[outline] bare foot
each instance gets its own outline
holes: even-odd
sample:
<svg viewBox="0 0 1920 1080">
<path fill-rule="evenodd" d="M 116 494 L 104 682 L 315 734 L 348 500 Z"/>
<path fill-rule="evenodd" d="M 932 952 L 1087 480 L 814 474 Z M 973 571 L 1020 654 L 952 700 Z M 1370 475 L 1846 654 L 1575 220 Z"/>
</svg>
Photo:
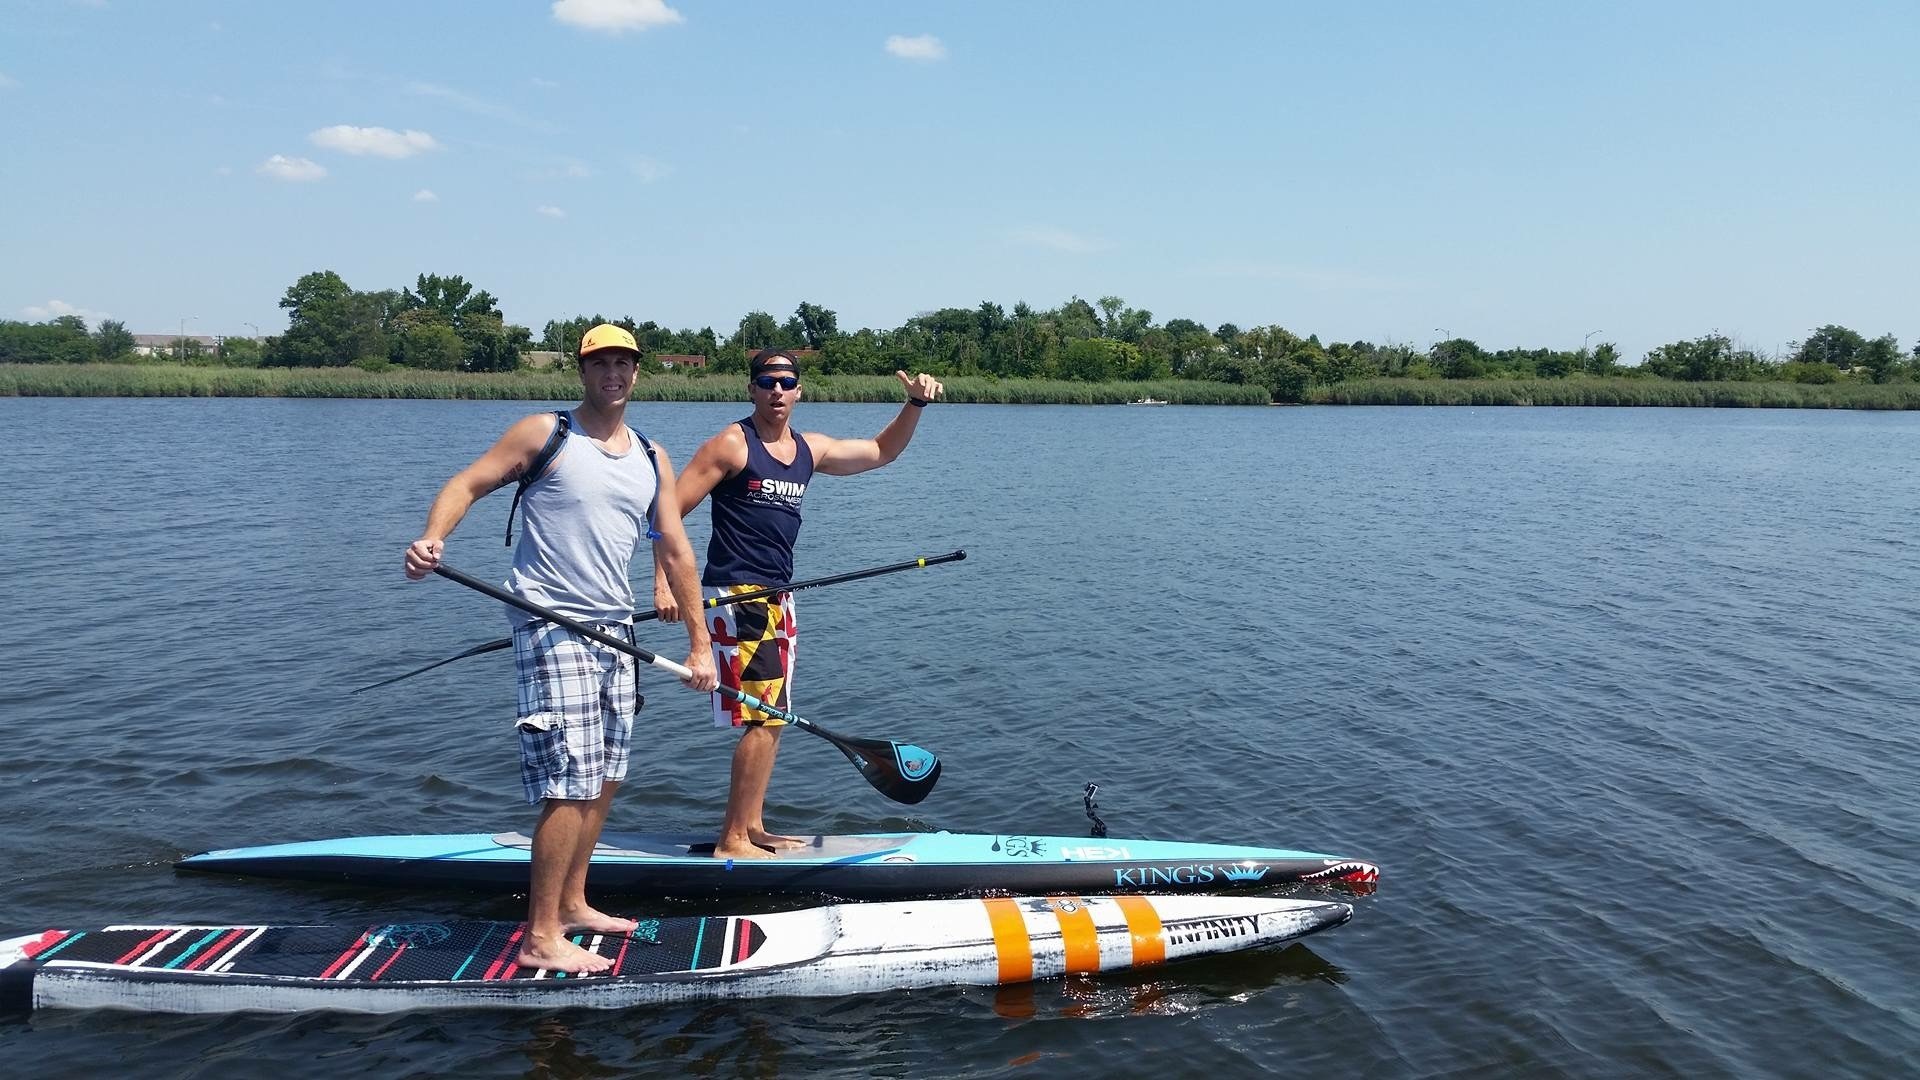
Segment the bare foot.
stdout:
<svg viewBox="0 0 1920 1080">
<path fill-rule="evenodd" d="M 608 915 L 589 906 L 562 912 L 562 921 L 567 933 L 629 934 L 636 928 L 637 922 L 633 919 Z"/>
<path fill-rule="evenodd" d="M 713 856 L 718 859 L 772 859 L 776 857 L 774 853 L 751 842 L 728 842 L 724 840 L 715 844 Z"/>
<path fill-rule="evenodd" d="M 613 964 L 612 959 L 589 952 L 563 937 L 539 938 L 529 935 L 518 954 L 517 962 L 520 966 L 576 974 L 597 974 L 609 970 Z"/>
<path fill-rule="evenodd" d="M 772 833 L 762 829 L 749 829 L 749 837 L 754 844 L 777 852 L 795 850 L 808 846 L 808 841 L 802 838 Z"/>
</svg>

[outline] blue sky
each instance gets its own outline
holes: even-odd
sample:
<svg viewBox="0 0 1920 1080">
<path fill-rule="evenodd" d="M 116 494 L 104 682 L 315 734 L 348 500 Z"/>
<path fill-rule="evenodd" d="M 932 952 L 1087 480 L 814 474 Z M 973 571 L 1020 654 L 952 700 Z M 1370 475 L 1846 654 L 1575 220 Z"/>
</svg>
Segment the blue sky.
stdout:
<svg viewBox="0 0 1920 1080">
<path fill-rule="evenodd" d="M 842 328 L 889 327 L 932 307 L 1121 296 L 1157 318 L 1280 325 L 1327 340 L 1430 342 L 1446 331 L 1492 348 L 1616 341 L 1630 360 L 1659 343 L 1718 330 L 1770 351 L 1829 321 L 1913 343 L 1920 334 L 1920 5 L 1909 3 L 950 3 L 703 3 L 692 0 L 328 4 L 11 0 L 0 37 L 0 317 L 37 318 L 65 311 L 123 319 L 134 332 L 273 333 L 286 325 L 276 301 L 300 273 L 331 268 L 362 290 L 410 284 L 418 272 L 459 273 L 499 296 L 508 319 L 539 329 L 547 319 L 596 311 L 727 333 L 750 308 L 785 316 L 803 299 L 837 310 Z"/>
</svg>

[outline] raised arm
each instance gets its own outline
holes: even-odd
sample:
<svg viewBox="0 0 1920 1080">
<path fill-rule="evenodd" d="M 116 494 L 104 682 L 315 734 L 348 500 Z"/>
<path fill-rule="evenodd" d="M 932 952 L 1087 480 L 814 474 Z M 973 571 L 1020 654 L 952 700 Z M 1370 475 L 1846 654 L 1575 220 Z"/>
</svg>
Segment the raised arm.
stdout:
<svg viewBox="0 0 1920 1080">
<path fill-rule="evenodd" d="M 944 386 L 930 375 L 921 373 L 909 378 L 904 371 L 895 371 L 907 398 L 899 413 L 873 439 L 838 439 L 818 433 L 806 433 L 805 437 L 814 457 L 816 470 L 831 475 L 851 475 L 881 467 L 896 459 L 907 447 L 916 429 L 924 404 L 938 399 Z"/>
<path fill-rule="evenodd" d="M 514 423 L 497 443 L 445 484 L 432 503 L 423 533 L 405 550 L 404 571 L 411 580 L 421 580 L 439 565 L 445 541 L 477 500 L 521 478 L 550 437 L 556 421 L 552 413 L 530 415 Z"/>
</svg>

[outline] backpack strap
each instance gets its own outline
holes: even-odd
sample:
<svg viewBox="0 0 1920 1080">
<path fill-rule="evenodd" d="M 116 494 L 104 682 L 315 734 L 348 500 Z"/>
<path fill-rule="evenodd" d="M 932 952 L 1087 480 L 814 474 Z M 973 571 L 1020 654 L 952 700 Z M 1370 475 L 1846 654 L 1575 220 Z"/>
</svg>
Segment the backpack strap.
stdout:
<svg viewBox="0 0 1920 1080">
<path fill-rule="evenodd" d="M 506 546 L 513 546 L 513 523 L 515 512 L 527 488 L 543 476 L 561 449 L 571 429 L 571 418 L 568 411 L 560 410 L 555 412 L 556 421 L 554 429 L 541 450 L 534 459 L 529 469 L 519 480 L 509 511 L 506 527 Z M 658 469 L 656 461 L 656 487 L 658 478 Z"/>
<path fill-rule="evenodd" d="M 657 518 L 658 496 L 661 480 L 659 461 L 653 443 L 637 429 L 631 429 L 638 438 L 648 457 L 653 468 L 656 484 L 656 494 L 647 511 L 648 526 L 646 536 L 649 541 L 657 541 L 662 538 L 657 529 Z"/>
</svg>

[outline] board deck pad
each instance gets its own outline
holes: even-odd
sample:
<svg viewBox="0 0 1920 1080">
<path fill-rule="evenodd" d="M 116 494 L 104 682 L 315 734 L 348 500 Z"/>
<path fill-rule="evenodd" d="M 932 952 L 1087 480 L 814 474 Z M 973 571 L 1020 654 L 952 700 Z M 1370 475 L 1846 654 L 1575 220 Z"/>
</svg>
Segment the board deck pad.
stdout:
<svg viewBox="0 0 1920 1080">
<path fill-rule="evenodd" d="M 207 927 L 119 927 L 79 932 L 51 931 L 26 953 L 29 959 L 108 964 L 152 971 L 317 979 L 360 983 L 483 982 L 580 976 L 518 966 L 516 960 L 527 926 L 522 922 L 389 923 L 370 926 Z M 641 977 L 722 969 L 750 959 L 766 941 L 766 932 L 749 917 L 720 916 L 643 918 L 630 934 L 576 934 L 570 940 L 616 963 L 604 977 Z"/>
<path fill-rule="evenodd" d="M 643 834 L 639 833 L 603 833 L 593 856 L 672 859 L 711 858 L 716 847 L 712 836 Z M 805 860 L 809 861 L 847 859 L 901 849 L 913 838 L 913 834 L 885 835 L 817 835 L 802 838 L 805 842 L 802 847 L 769 853 L 772 859 Z M 493 835 L 493 842 L 503 848 L 531 850 L 533 838 L 521 832 L 506 832 Z"/>
</svg>

